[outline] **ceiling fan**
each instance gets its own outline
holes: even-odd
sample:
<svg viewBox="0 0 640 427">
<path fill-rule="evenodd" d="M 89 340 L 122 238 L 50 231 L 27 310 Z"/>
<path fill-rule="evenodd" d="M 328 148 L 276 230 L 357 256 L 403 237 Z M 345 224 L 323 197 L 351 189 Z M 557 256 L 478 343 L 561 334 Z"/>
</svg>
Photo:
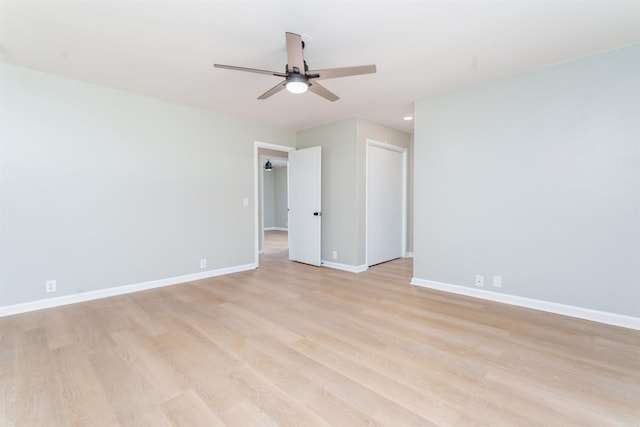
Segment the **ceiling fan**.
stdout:
<svg viewBox="0 0 640 427">
<path fill-rule="evenodd" d="M 314 70 L 310 71 L 303 55 L 304 42 L 299 34 L 286 32 L 287 62 L 284 73 L 272 71 L 227 65 L 215 64 L 213 67 L 282 77 L 286 79 L 256 98 L 262 100 L 266 99 L 286 88 L 291 93 L 303 93 L 308 90 L 332 102 L 340 98 L 316 81 L 328 79 L 373 73 L 376 73 L 376 65 L 368 65 Z"/>
</svg>

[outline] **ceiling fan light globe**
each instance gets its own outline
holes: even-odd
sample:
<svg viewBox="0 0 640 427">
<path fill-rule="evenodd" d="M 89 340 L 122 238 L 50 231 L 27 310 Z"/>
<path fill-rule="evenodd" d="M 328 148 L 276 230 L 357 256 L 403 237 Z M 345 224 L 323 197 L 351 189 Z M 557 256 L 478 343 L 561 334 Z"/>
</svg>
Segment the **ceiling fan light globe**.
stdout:
<svg viewBox="0 0 640 427">
<path fill-rule="evenodd" d="M 306 92 L 308 89 L 308 83 L 305 81 L 290 81 L 286 83 L 286 89 L 290 92 L 296 94 L 300 94 Z"/>
</svg>

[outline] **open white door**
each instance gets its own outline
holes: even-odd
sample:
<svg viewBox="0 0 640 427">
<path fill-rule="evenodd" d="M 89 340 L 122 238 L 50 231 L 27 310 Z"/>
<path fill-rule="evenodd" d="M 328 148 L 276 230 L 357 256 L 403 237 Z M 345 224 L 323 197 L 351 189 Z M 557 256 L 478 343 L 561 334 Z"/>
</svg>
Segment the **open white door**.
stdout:
<svg viewBox="0 0 640 427">
<path fill-rule="evenodd" d="M 288 176 L 289 182 L 289 259 L 300 262 L 317 266 L 321 266 L 321 147 L 318 146 L 289 152 Z"/>
</svg>

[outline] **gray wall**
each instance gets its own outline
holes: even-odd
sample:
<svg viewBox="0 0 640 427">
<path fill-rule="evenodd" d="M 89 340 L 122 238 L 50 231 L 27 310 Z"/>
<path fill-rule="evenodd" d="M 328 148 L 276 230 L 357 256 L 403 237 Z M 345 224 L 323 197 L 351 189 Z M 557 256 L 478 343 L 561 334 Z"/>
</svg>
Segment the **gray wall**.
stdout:
<svg viewBox="0 0 640 427">
<path fill-rule="evenodd" d="M 640 316 L 640 53 L 637 45 L 536 71 L 522 76 L 418 101 L 415 113 L 415 207 L 414 274 L 415 278 L 473 287 L 476 273 L 484 275 L 485 289 L 536 299 L 631 316 Z M 502 275 L 504 287 L 494 289 L 485 282 L 493 274 Z"/>
<path fill-rule="evenodd" d="M 322 250 L 321 259 L 348 265 L 358 265 L 358 229 L 357 224 L 358 201 L 356 184 L 357 172 L 356 166 L 357 162 L 356 140 L 357 136 L 357 117 L 304 130 L 298 132 L 297 148 L 306 148 L 316 146 L 322 146 Z M 338 258 L 334 261 L 330 255 L 334 250 L 338 252 Z"/>
<path fill-rule="evenodd" d="M 0 102 L 2 111 L 0 201 L 0 306 L 201 272 L 199 260 L 206 257 L 208 270 L 254 263 L 253 153 L 254 140 L 295 147 L 295 132 L 270 127 L 202 110 L 184 107 L 119 91 L 8 66 L 2 64 Z M 44 294 L 47 279 L 57 279 L 58 293 Z M 248 208 L 242 205 L 243 197 L 250 199 Z"/>
<path fill-rule="evenodd" d="M 351 266 L 362 266 L 366 264 L 366 232 L 365 228 L 366 210 L 366 142 L 367 138 L 403 147 L 409 149 L 409 163 L 412 163 L 412 153 L 410 149 L 410 135 L 358 117 L 303 130 L 298 132 L 298 148 L 322 146 L 322 259 Z M 337 251 L 339 257 L 335 260 L 331 259 L 332 251 Z M 411 224 L 408 224 L 408 234 L 412 233 Z"/>
<path fill-rule="evenodd" d="M 264 173 L 264 229 L 271 229 L 276 228 L 285 230 L 288 226 L 287 173 L 287 167 L 274 167 L 273 171 Z"/>
<path fill-rule="evenodd" d="M 267 229 L 275 227 L 275 205 L 275 196 L 274 171 L 270 172 L 265 172 L 263 176 L 264 177 L 263 190 L 264 201 L 263 205 L 264 209 L 264 228 Z"/>
<path fill-rule="evenodd" d="M 288 229 L 288 192 L 287 171 L 287 167 L 279 167 L 274 170 L 274 226 L 280 229 Z"/>
</svg>

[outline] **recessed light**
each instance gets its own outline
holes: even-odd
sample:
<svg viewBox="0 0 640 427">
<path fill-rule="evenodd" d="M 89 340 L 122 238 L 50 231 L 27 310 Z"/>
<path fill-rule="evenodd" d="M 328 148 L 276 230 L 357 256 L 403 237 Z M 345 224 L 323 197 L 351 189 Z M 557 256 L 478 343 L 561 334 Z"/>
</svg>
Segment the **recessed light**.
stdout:
<svg viewBox="0 0 640 427">
<path fill-rule="evenodd" d="M 413 119 L 413 117 L 411 116 L 405 116 L 403 119 L 403 120 L 408 121 L 414 120 Z"/>
</svg>

